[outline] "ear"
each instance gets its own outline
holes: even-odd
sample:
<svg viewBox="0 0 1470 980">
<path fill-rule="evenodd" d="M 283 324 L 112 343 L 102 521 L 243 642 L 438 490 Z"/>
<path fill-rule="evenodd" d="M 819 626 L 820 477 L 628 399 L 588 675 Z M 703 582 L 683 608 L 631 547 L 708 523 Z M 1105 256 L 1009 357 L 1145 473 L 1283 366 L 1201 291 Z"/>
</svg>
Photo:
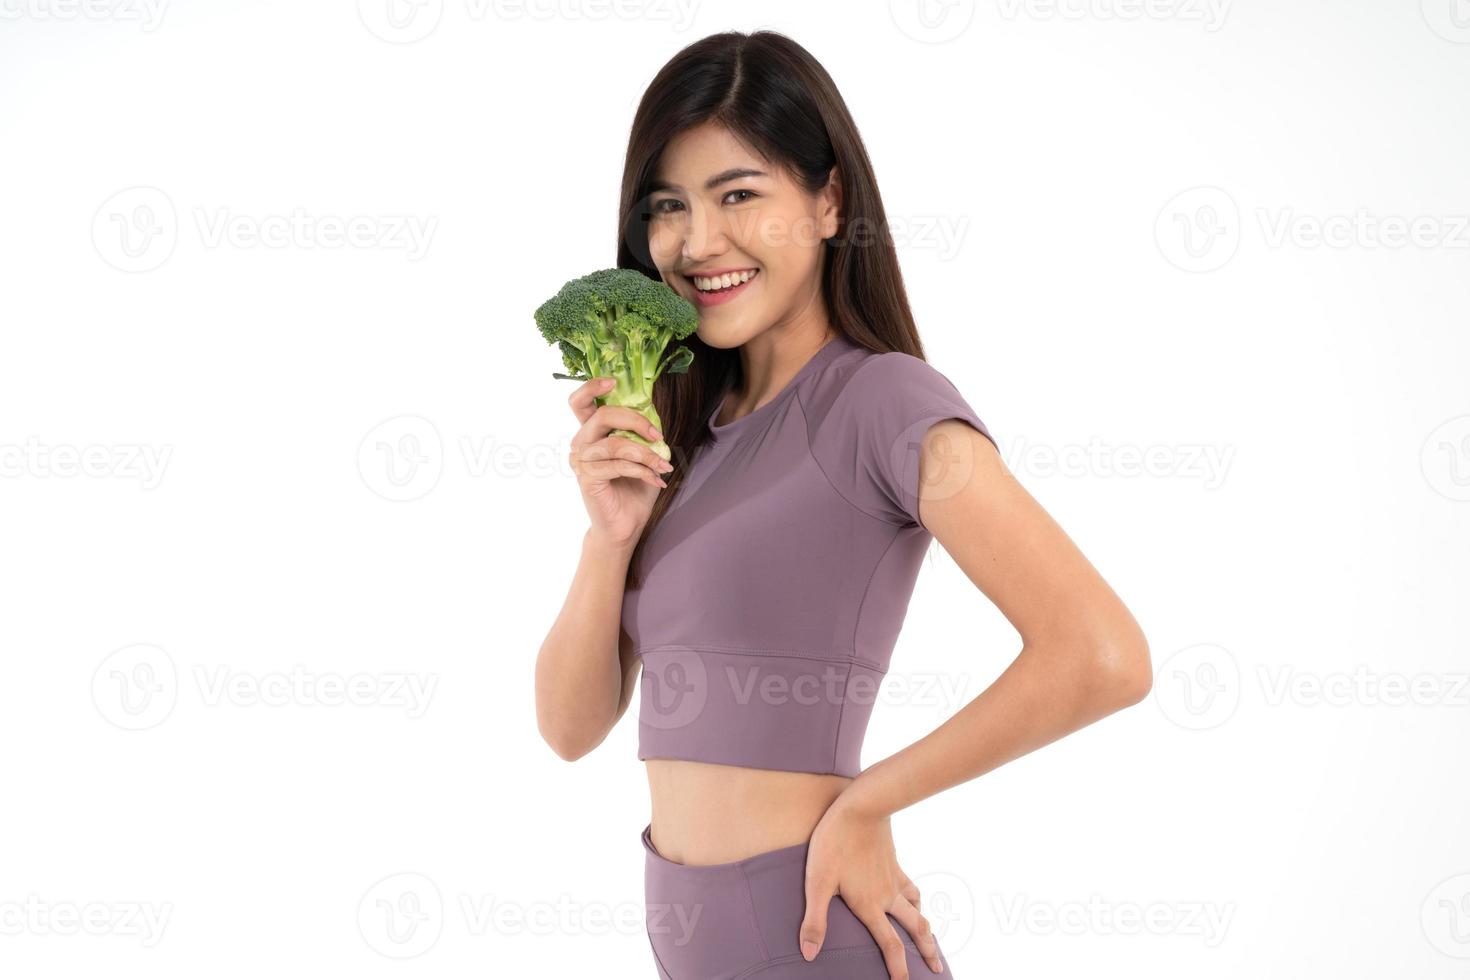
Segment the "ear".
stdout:
<svg viewBox="0 0 1470 980">
<path fill-rule="evenodd" d="M 837 235 L 843 202 L 840 172 L 835 165 L 829 172 L 826 185 L 821 192 L 821 231 L 823 239 L 829 239 Z"/>
</svg>

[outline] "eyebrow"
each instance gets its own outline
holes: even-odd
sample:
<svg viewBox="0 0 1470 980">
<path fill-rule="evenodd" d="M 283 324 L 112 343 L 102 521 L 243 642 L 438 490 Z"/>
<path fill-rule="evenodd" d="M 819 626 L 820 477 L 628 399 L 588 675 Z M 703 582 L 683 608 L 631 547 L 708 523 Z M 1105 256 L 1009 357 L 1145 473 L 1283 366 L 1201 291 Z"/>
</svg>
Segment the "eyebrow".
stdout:
<svg viewBox="0 0 1470 980">
<path fill-rule="evenodd" d="M 704 185 L 706 190 L 712 190 L 721 184 L 734 180 L 746 177 L 765 177 L 770 176 L 765 172 L 751 168 L 733 168 L 722 172 L 708 179 Z M 673 190 L 677 189 L 675 185 L 665 181 L 654 180 L 649 187 L 649 193 Z"/>
</svg>

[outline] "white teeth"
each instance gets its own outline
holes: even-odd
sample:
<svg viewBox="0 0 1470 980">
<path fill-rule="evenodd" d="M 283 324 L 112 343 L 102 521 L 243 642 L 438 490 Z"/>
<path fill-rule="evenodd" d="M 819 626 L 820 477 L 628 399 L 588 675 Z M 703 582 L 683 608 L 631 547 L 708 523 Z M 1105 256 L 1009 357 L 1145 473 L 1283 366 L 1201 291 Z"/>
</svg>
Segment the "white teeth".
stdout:
<svg viewBox="0 0 1470 980">
<path fill-rule="evenodd" d="M 756 274 L 756 270 L 745 270 L 740 272 L 714 277 L 692 277 L 692 281 L 699 290 L 704 291 L 726 288 L 746 281 Z"/>
</svg>

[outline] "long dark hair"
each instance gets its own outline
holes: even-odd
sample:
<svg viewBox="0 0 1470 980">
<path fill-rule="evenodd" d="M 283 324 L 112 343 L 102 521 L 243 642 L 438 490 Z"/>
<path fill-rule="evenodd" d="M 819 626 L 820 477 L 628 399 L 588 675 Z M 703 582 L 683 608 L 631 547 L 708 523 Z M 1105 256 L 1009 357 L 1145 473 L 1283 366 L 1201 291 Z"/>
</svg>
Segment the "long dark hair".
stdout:
<svg viewBox="0 0 1470 980">
<path fill-rule="evenodd" d="M 789 174 L 810 194 L 821 192 L 834 165 L 838 168 L 842 201 L 838 232 L 825 245 L 821 288 L 833 329 L 853 342 L 876 352 L 900 351 L 924 358 L 873 170 L 852 117 L 829 74 L 803 47 L 781 33 L 765 30 L 748 33 L 729 31 L 707 36 L 681 49 L 655 76 L 640 101 L 631 128 L 621 189 L 617 265 L 662 280 L 648 250 L 649 188 L 663 149 L 679 133 L 706 122 L 716 122 Z M 662 376 L 654 387 L 653 400 L 675 466 L 657 499 L 629 563 L 626 587 L 638 587 L 637 565 L 646 541 L 682 483 L 689 461 L 707 438 L 706 422 L 726 388 L 743 383 L 739 350 L 714 349 L 693 334 L 683 342 L 695 353 L 688 373 Z"/>
</svg>

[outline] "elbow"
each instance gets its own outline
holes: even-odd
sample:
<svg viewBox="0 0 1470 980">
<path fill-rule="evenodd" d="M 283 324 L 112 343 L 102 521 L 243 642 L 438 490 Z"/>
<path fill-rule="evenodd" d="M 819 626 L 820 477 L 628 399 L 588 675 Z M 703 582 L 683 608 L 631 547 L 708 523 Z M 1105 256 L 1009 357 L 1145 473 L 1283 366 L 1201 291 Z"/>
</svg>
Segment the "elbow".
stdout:
<svg viewBox="0 0 1470 980">
<path fill-rule="evenodd" d="M 556 725 L 541 715 L 538 719 L 538 730 L 542 739 L 558 757 L 569 762 L 574 762 L 586 755 L 594 746 L 583 739 L 577 737 L 573 731 L 562 725 Z"/>
<path fill-rule="evenodd" d="M 566 732 L 559 732 L 541 723 L 541 741 L 551 746 L 551 750 L 568 763 L 573 763 L 592 751 L 592 747 L 583 739 L 578 739 Z"/>
<path fill-rule="evenodd" d="M 1113 711 L 1138 704 L 1148 696 L 1152 689 L 1153 671 L 1148 643 L 1141 631 L 1134 630 L 1125 635 L 1111 638 L 1095 647 L 1095 676 L 1099 679 L 1098 688 L 1104 692 L 1100 696 Z"/>
<path fill-rule="evenodd" d="M 543 727 L 540 733 L 542 738 L 557 756 L 568 762 L 574 762 L 586 755 L 591 746 L 581 743 L 564 735 L 548 731 Z"/>
</svg>

